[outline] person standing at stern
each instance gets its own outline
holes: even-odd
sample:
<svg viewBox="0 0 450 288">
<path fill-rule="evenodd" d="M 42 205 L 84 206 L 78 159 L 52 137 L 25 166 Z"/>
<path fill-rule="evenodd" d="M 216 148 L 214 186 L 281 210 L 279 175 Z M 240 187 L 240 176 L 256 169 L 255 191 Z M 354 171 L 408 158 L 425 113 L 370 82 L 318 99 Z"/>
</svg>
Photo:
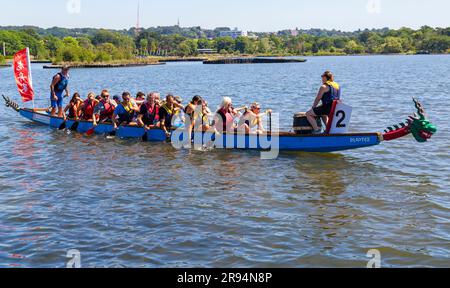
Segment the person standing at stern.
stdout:
<svg viewBox="0 0 450 288">
<path fill-rule="evenodd" d="M 332 108 L 334 100 L 340 100 L 341 92 L 340 87 L 338 83 L 334 82 L 334 75 L 330 71 L 326 71 L 322 76 L 322 85 L 319 90 L 318 94 L 314 102 L 311 110 L 306 113 L 307 118 L 314 130 L 313 134 L 320 134 L 321 132 L 317 124 L 316 116 L 321 116 L 324 123 L 326 125 L 328 121 L 328 116 L 330 115 Z M 321 106 L 319 106 L 319 102 L 323 102 Z"/>
<path fill-rule="evenodd" d="M 52 117 L 56 115 L 56 110 L 58 107 L 58 117 L 63 117 L 63 92 L 65 92 L 65 97 L 69 97 L 69 91 L 68 87 L 69 81 L 69 66 L 63 66 L 61 72 L 55 75 L 50 86 L 51 92 L 50 98 L 51 102 L 51 115 Z"/>
</svg>

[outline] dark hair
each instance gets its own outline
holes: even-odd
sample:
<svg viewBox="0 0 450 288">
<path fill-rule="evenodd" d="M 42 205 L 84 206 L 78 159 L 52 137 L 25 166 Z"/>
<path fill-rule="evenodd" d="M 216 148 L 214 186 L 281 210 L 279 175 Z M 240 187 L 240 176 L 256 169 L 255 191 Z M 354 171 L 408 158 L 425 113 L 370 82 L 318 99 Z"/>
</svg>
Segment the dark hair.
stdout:
<svg viewBox="0 0 450 288">
<path fill-rule="evenodd" d="M 145 98 L 146 97 L 145 93 L 141 92 L 138 92 L 136 98 L 144 97 Z"/>
<path fill-rule="evenodd" d="M 78 97 L 79 98 L 81 98 L 80 94 L 77 92 L 76 91 L 73 95 L 71 100 L 73 101 L 74 99 Z"/>
<path fill-rule="evenodd" d="M 195 95 L 193 98 L 191 103 L 194 103 L 202 100 L 202 97 L 198 95 Z"/>
<path fill-rule="evenodd" d="M 131 94 L 128 92 L 123 92 L 122 97 L 129 96 L 131 97 Z"/>
<path fill-rule="evenodd" d="M 333 75 L 330 71 L 327 71 L 323 73 L 322 77 L 325 77 L 328 81 L 333 80 L 334 76 Z"/>
<path fill-rule="evenodd" d="M 110 94 L 108 90 L 107 89 L 103 89 L 105 90 L 102 90 L 101 94 L 102 98 L 105 94 Z"/>
<path fill-rule="evenodd" d="M 172 98 L 173 99 L 176 97 L 171 93 L 169 93 L 166 97 L 166 99 Z"/>
</svg>

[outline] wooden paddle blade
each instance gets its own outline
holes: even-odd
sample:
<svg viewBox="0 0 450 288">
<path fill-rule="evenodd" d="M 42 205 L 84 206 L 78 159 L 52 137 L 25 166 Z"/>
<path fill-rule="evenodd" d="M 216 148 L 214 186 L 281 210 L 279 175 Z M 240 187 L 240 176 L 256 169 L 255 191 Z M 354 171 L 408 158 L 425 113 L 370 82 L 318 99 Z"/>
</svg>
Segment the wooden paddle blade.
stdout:
<svg viewBox="0 0 450 288">
<path fill-rule="evenodd" d="M 142 138 L 143 141 L 146 142 L 148 141 L 148 132 L 145 132 Z"/>
<path fill-rule="evenodd" d="M 75 122 L 71 127 L 70 130 L 73 131 L 77 131 L 77 130 L 79 126 L 79 122 Z"/>
<path fill-rule="evenodd" d="M 59 125 L 59 130 L 64 130 L 66 127 L 66 121 L 62 122 L 64 123 L 61 123 L 60 127 Z"/>
<path fill-rule="evenodd" d="M 94 127 L 90 129 L 86 132 L 87 137 L 88 136 L 90 136 L 94 134 L 95 132 L 95 127 Z"/>
</svg>

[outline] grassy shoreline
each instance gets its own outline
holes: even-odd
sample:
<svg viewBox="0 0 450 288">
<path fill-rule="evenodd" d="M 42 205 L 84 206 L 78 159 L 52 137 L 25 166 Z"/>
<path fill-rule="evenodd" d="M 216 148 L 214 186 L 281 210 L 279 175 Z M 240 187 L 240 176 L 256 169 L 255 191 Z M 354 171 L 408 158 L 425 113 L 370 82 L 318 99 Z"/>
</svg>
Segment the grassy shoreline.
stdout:
<svg viewBox="0 0 450 288">
<path fill-rule="evenodd" d="M 230 54 L 231 55 L 217 54 L 201 55 L 189 57 L 170 56 L 166 57 L 155 56 L 151 56 L 144 58 L 140 58 L 125 60 L 119 60 L 104 62 L 95 62 L 91 63 L 81 62 L 61 62 L 53 63 L 44 67 L 48 69 L 53 69 L 60 68 L 65 65 L 74 68 L 105 68 L 128 67 L 139 66 L 162 65 L 171 62 L 193 62 L 216 61 L 231 59 L 242 58 L 242 59 L 263 57 L 278 58 L 295 57 L 299 58 L 304 57 L 327 57 L 348 56 L 346 57 L 356 56 L 360 57 L 365 56 L 422 56 L 423 54 L 410 53 L 374 54 L 358 54 L 328 53 L 317 53 L 315 54 L 296 55 L 286 54 L 257 54 L 253 55 L 245 54 L 240 55 Z M 33 63 L 50 63 L 46 60 L 34 60 Z M 425 54 L 427 56 L 446 55 L 450 55 L 450 54 L 432 54 Z M 7 62 L 6 66 L 0 66 L 1 67 L 9 67 Z"/>
</svg>

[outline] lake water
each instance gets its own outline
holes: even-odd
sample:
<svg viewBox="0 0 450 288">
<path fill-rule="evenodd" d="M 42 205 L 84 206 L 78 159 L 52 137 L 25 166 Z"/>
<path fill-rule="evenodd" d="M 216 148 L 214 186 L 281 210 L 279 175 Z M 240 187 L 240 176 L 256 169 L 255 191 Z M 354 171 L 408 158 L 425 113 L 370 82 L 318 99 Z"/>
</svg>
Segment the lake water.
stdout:
<svg viewBox="0 0 450 288">
<path fill-rule="evenodd" d="M 255 100 L 281 114 L 281 127 L 291 130 L 292 115 L 310 107 L 320 84 L 322 71 L 332 70 L 341 84 L 346 102 L 354 107 L 351 131 L 381 132 L 388 126 L 403 121 L 415 110 L 411 98 L 420 97 L 432 122 L 438 125 L 439 133 L 427 144 L 418 144 L 412 137 L 366 149 L 330 154 L 282 153 L 278 159 L 263 161 L 256 152 L 174 150 L 170 145 L 116 139 L 110 140 L 97 136 L 90 138 L 54 130 L 28 122 L 2 105 L 0 111 L 0 267 L 65 267 L 67 250 L 79 249 L 82 267 L 365 267 L 369 259 L 366 254 L 369 249 L 379 249 L 384 267 L 450 267 L 450 143 L 449 138 L 450 56 L 374 56 L 370 57 L 316 57 L 300 64 L 222 65 L 203 65 L 199 63 L 173 63 L 163 66 L 114 69 L 71 70 L 71 92 L 78 91 L 84 96 L 91 90 L 98 93 L 105 87 L 113 93 L 145 91 L 173 92 L 186 100 L 196 94 L 204 96 L 214 108 L 225 95 L 232 97 L 236 106 L 248 105 Z M 43 70 L 41 65 L 33 65 L 34 84 L 37 95 L 36 106 L 46 106 L 48 102 L 48 86 L 55 71 Z M 11 69 L 0 69 L 0 93 L 18 98 Z"/>
</svg>

